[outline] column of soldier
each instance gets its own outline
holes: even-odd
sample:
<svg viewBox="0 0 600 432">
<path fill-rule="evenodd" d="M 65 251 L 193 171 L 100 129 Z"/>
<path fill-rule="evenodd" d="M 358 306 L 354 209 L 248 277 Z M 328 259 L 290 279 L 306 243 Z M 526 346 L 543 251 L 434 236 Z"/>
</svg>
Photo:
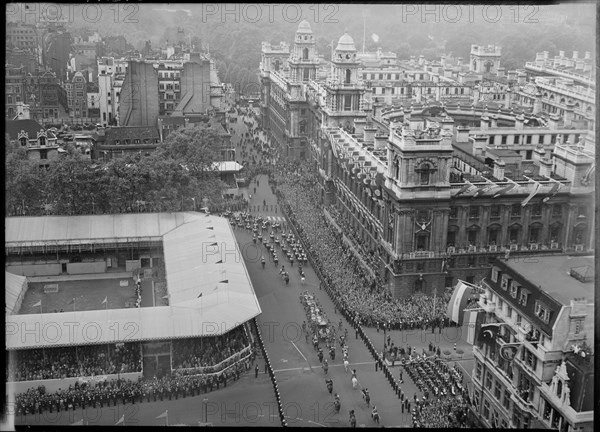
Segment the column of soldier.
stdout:
<svg viewBox="0 0 600 432">
<path fill-rule="evenodd" d="M 133 380 L 120 378 L 103 380 L 91 379 L 86 382 L 77 382 L 55 392 L 47 392 L 44 386 L 33 387 L 16 395 L 16 414 L 20 415 L 80 408 L 131 403 L 154 400 L 175 399 L 207 392 L 238 379 L 242 373 L 248 370 L 255 358 L 255 352 L 244 351 L 244 355 L 234 355 L 249 345 L 248 341 L 241 335 L 233 333 L 230 338 L 222 337 L 210 341 L 188 340 L 176 345 L 173 355 L 174 368 L 171 375 Z M 142 371 L 141 347 L 139 343 L 126 343 L 119 351 L 105 345 L 19 351 L 13 358 L 15 364 L 8 368 L 9 381 L 56 379 L 97 376 Z M 186 366 L 204 365 L 203 373 L 197 373 Z M 186 344 L 194 349 L 181 349 L 181 343 Z M 211 368 L 208 362 L 219 365 L 219 369 Z M 230 362 L 222 361 L 233 356 Z"/>
</svg>

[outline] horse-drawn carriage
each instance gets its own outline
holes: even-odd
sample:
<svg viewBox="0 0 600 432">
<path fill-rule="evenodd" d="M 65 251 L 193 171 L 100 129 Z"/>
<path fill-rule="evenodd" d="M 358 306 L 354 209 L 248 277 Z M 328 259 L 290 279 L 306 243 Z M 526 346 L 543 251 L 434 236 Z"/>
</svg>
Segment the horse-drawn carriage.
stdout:
<svg viewBox="0 0 600 432">
<path fill-rule="evenodd" d="M 300 301 L 304 306 L 310 328 L 312 329 L 313 333 L 317 334 L 319 339 L 325 341 L 331 340 L 335 334 L 335 326 L 331 323 L 329 321 L 326 315 L 314 294 L 310 294 L 306 291 L 300 295 Z"/>
</svg>

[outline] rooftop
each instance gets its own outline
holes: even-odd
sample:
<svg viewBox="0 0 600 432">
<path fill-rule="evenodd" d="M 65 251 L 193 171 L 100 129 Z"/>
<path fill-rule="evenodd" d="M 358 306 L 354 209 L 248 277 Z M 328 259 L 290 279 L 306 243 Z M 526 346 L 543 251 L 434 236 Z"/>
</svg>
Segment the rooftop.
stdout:
<svg viewBox="0 0 600 432">
<path fill-rule="evenodd" d="M 559 256 L 539 256 L 530 258 L 525 260 L 509 260 L 506 265 L 511 268 L 535 285 L 539 285 L 543 291 L 560 303 L 566 306 L 570 305 L 571 300 L 579 298 L 585 298 L 591 300 L 594 298 L 594 283 L 583 283 L 570 275 L 571 268 L 590 266 L 594 269 L 594 258 L 589 256 L 569 256 L 561 255 Z"/>
<path fill-rule="evenodd" d="M 132 341 L 161 340 L 222 334 L 259 315 L 261 310 L 232 230 L 226 218 L 192 212 L 177 213 L 152 213 L 82 216 L 11 217 L 5 219 L 7 240 L 26 245 L 54 243 L 88 244 L 148 241 L 162 241 L 164 253 L 169 306 L 80 311 L 80 310 L 56 313 L 10 315 L 8 323 L 16 328 L 33 328 L 41 322 L 54 322 L 61 327 L 73 321 L 83 324 L 94 323 L 99 327 L 98 338 L 91 340 L 80 332 L 62 332 L 60 336 L 51 340 L 44 338 L 40 341 L 34 332 L 27 335 L 18 332 L 7 334 L 6 345 L 7 350 L 31 348 L 120 342 L 125 338 Z M 122 323 L 137 330 L 132 333 L 112 331 L 114 323 Z M 6 275 L 13 287 L 12 296 L 18 295 L 19 279 Z"/>
</svg>

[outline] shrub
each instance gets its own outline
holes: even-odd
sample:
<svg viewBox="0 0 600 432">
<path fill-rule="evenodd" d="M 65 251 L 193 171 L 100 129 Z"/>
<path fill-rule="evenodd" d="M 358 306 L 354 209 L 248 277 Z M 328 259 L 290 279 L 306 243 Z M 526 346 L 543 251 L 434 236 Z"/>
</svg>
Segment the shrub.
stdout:
<svg viewBox="0 0 600 432">
<path fill-rule="evenodd" d="M 452 353 L 448 350 L 444 350 L 443 353 L 445 355 L 449 355 Z"/>
</svg>

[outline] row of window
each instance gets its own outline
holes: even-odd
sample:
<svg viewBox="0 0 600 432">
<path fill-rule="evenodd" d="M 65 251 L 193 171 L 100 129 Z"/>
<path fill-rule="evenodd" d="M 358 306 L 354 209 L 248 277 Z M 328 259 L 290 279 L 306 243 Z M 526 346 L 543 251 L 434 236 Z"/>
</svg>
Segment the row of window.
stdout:
<svg viewBox="0 0 600 432">
<path fill-rule="evenodd" d="M 506 243 L 516 244 L 520 242 L 521 227 L 516 225 L 512 226 L 508 228 L 508 239 L 502 242 L 501 235 L 502 231 L 500 226 L 488 226 L 487 233 L 487 244 L 492 245 L 498 245 Z M 481 231 L 477 226 L 468 227 L 466 232 L 467 236 L 467 240 L 470 244 L 475 246 L 479 243 Z M 541 243 L 541 227 L 537 225 L 531 225 L 528 230 L 529 234 L 528 243 Z M 549 241 L 555 243 L 559 243 L 561 238 L 562 225 L 558 224 L 550 225 L 549 234 Z M 456 246 L 457 242 L 458 230 L 457 226 L 450 226 L 447 235 L 447 246 Z M 577 244 L 583 244 L 583 236 L 585 232 L 580 233 L 577 229 L 576 239 Z"/>
<path fill-rule="evenodd" d="M 518 299 L 518 304 L 524 307 L 526 306 L 531 293 L 507 275 L 503 275 L 501 271 L 494 267 L 491 274 L 491 281 L 496 282 L 500 281 L 500 287 L 505 291 L 509 292 L 511 297 L 514 299 Z M 539 319 L 545 323 L 548 323 L 550 319 L 552 311 L 544 303 L 539 300 L 536 300 L 534 308 L 534 313 Z M 517 313 L 517 323 L 520 324 L 521 316 Z"/>
<path fill-rule="evenodd" d="M 133 139 L 133 144 L 139 144 L 143 143 L 141 139 Z M 152 139 L 146 138 L 143 141 L 144 144 L 148 144 L 152 143 Z M 122 144 L 129 145 L 127 144 L 132 144 L 131 140 L 132 139 L 125 139 Z M 115 139 L 112 144 L 117 145 L 121 144 L 121 140 Z M 156 143 L 160 142 L 158 138 L 157 137 L 154 141 Z"/>
<path fill-rule="evenodd" d="M 530 205 L 531 210 L 530 215 L 534 218 L 541 218 L 542 216 L 544 205 L 540 203 Z M 501 205 L 490 205 L 489 209 L 490 219 L 501 219 Z M 553 204 L 551 207 L 551 218 L 558 218 L 562 217 L 563 209 L 563 204 Z M 519 202 L 510 206 L 510 217 L 521 217 L 523 208 Z M 481 206 L 469 206 L 469 219 L 479 219 L 481 214 Z M 576 214 L 578 218 L 587 218 L 588 208 L 584 204 L 576 207 Z M 458 206 L 451 206 L 449 216 L 450 219 L 458 219 Z"/>
<path fill-rule="evenodd" d="M 486 389 L 492 391 L 493 387 L 493 394 L 496 400 L 501 403 L 505 409 L 509 410 L 511 401 L 511 392 L 503 386 L 503 385 L 499 379 L 494 380 L 492 372 L 488 370 L 486 373 L 484 384 Z M 483 365 L 476 359 L 475 372 L 475 376 L 480 382 L 482 379 L 482 373 Z M 488 400 L 484 398 L 484 403 L 483 405 L 484 409 L 483 414 L 486 419 L 489 419 L 489 414 L 490 405 Z M 487 414 L 486 411 L 486 401 L 487 403 Z"/>
<path fill-rule="evenodd" d="M 178 72 L 158 72 L 159 79 L 160 78 L 167 78 L 176 79 L 180 78 L 180 72 L 176 71 Z"/>
<path fill-rule="evenodd" d="M 179 84 L 169 84 L 159 83 L 159 90 L 172 90 L 179 91 L 180 89 L 180 88 Z"/>
</svg>

